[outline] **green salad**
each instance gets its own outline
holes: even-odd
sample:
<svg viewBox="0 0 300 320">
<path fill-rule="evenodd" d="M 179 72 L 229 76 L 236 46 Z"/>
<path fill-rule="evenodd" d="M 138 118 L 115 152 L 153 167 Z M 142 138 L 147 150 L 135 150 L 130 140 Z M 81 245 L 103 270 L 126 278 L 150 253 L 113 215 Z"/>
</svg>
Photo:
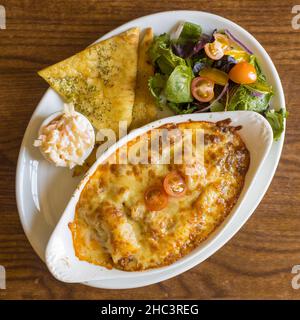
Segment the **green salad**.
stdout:
<svg viewBox="0 0 300 320">
<path fill-rule="evenodd" d="M 167 106 L 177 114 L 184 114 L 188 113 L 245 110 L 255 111 L 263 115 L 269 122 L 272 127 L 275 141 L 279 139 L 284 129 L 284 120 L 288 114 L 283 107 L 278 111 L 270 109 L 270 100 L 274 93 L 272 86 L 268 83 L 255 55 L 228 30 L 215 30 L 209 35 L 202 32 L 201 26 L 188 22 L 180 24 L 175 31 L 169 34 L 166 33 L 156 36 L 149 50 L 149 55 L 156 72 L 148 81 L 149 89 L 161 108 Z"/>
</svg>

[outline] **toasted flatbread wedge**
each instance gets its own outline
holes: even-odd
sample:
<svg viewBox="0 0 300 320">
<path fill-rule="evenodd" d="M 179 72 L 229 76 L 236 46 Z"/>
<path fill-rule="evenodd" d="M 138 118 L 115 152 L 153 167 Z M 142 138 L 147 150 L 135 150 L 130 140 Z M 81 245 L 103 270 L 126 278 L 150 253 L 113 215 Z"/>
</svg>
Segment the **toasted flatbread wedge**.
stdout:
<svg viewBox="0 0 300 320">
<path fill-rule="evenodd" d="M 45 69 L 40 71 L 39 75 L 45 79 L 55 91 L 59 93 L 65 101 L 74 103 L 75 109 L 85 115 L 91 122 L 96 129 L 106 128 L 110 128 L 118 132 L 119 121 L 126 121 L 130 125 L 132 118 L 132 111 L 134 102 L 136 81 L 138 54 L 139 32 L 139 28 L 133 28 L 118 35 L 97 43 L 69 58 Z"/>
<path fill-rule="evenodd" d="M 131 129 L 137 128 L 142 126 L 150 122 L 155 120 L 157 115 L 157 107 L 154 99 L 149 90 L 148 85 L 148 81 L 150 77 L 154 74 L 154 69 L 149 59 L 148 50 L 153 40 L 153 32 L 152 28 L 146 28 L 144 36 L 140 43 L 139 48 L 138 66 L 137 73 L 137 83 L 136 87 L 135 100 L 133 108 L 132 122 L 130 128 Z"/>
</svg>

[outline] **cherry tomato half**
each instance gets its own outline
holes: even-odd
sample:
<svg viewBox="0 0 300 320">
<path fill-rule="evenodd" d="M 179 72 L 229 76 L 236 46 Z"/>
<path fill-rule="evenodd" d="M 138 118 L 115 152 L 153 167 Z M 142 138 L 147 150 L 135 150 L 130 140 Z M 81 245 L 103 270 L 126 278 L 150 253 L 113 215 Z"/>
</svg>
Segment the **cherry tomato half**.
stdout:
<svg viewBox="0 0 300 320">
<path fill-rule="evenodd" d="M 168 196 L 164 190 L 162 186 L 153 186 L 149 188 L 145 192 L 144 196 L 145 204 L 148 210 L 153 211 L 159 211 L 163 209 L 167 206 L 168 202 Z"/>
<path fill-rule="evenodd" d="M 230 40 L 225 34 L 215 33 L 214 36 L 215 41 L 218 41 L 221 45 L 223 50 L 225 51 L 229 49 L 230 45 Z"/>
<path fill-rule="evenodd" d="M 192 80 L 191 88 L 192 86 L 192 94 L 195 99 L 201 102 L 208 102 L 212 100 L 214 96 L 214 82 L 209 79 L 202 77 L 197 77 Z"/>
<path fill-rule="evenodd" d="M 202 77 L 209 79 L 215 83 L 219 85 L 225 86 L 227 84 L 229 77 L 226 73 L 218 69 L 214 68 L 205 68 L 200 71 L 199 75 Z"/>
<path fill-rule="evenodd" d="M 213 59 L 214 60 L 218 60 L 222 58 L 227 50 L 229 49 L 229 40 L 227 36 L 225 35 L 216 33 L 215 35 L 214 33 L 214 42 L 210 43 L 208 43 L 204 46 L 205 52 L 209 58 Z"/>
<path fill-rule="evenodd" d="M 249 84 L 254 83 L 257 79 L 257 75 L 255 67 L 251 64 L 247 62 L 241 62 L 237 64 L 230 70 L 229 74 L 229 78 L 234 82 L 240 84 Z"/>
<path fill-rule="evenodd" d="M 179 197 L 183 196 L 186 192 L 187 188 L 184 179 L 177 171 L 173 171 L 166 175 L 164 179 L 163 185 L 165 192 L 169 195 L 173 197 Z"/>
<path fill-rule="evenodd" d="M 210 58 L 214 60 L 220 60 L 224 55 L 224 50 L 223 50 L 221 45 L 219 42 L 215 41 L 216 42 L 210 43 L 205 44 L 204 48 L 206 55 Z"/>
</svg>

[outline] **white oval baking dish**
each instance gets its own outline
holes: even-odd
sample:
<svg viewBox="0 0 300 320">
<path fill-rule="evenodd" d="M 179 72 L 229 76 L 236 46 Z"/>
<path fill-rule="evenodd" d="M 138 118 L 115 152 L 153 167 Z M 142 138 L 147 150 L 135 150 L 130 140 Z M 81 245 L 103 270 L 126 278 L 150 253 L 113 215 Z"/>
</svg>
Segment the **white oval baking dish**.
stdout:
<svg viewBox="0 0 300 320">
<path fill-rule="evenodd" d="M 94 280 L 124 278 L 132 279 L 138 277 L 156 275 L 163 272 L 178 273 L 183 272 L 206 259 L 228 241 L 244 223 L 239 219 L 240 207 L 243 202 L 251 200 L 251 189 L 255 181 L 256 176 L 266 157 L 271 147 L 273 140 L 273 135 L 272 130 L 268 122 L 260 114 L 250 111 L 237 111 L 233 112 L 200 113 L 175 116 L 158 120 L 133 131 L 121 139 L 100 156 L 85 176 L 76 189 L 49 240 L 46 251 L 46 262 L 49 269 L 56 279 L 66 282 L 84 282 Z M 76 206 L 81 192 L 86 183 L 99 165 L 121 146 L 140 135 L 150 130 L 165 124 L 192 121 L 209 121 L 216 122 L 228 118 L 232 120 L 231 125 L 236 126 L 241 125 L 242 128 L 239 133 L 246 145 L 250 153 L 250 166 L 246 176 L 244 187 L 236 205 L 234 207 L 232 211 L 222 224 L 211 234 L 207 240 L 202 243 L 188 255 L 168 266 L 160 268 L 137 272 L 126 272 L 115 269 L 110 270 L 84 261 L 80 261 L 75 255 L 71 233 L 69 229 L 68 224 L 73 221 Z M 254 210 L 258 203 L 254 202 L 252 205 Z M 189 260 L 193 260 L 193 264 L 188 264 Z"/>
</svg>

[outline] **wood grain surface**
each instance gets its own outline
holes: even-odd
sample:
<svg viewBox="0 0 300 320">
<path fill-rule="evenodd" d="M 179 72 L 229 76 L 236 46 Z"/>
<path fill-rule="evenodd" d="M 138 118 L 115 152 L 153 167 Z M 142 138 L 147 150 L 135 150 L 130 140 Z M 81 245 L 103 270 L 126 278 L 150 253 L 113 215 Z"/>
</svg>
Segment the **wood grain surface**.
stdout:
<svg viewBox="0 0 300 320">
<path fill-rule="evenodd" d="M 7 290 L 0 290 L 0 299 L 172 299 L 233 298 L 237 299 L 300 298 L 300 290 L 294 290 L 291 285 L 293 265 L 300 264 L 300 132 L 299 128 L 300 116 L 299 94 L 300 90 L 300 31 L 293 30 L 291 25 L 293 1 L 272 1 L 262 0 L 237 1 L 151 0 L 98 1 L 44 0 L 1 0 L 0 4 L 5 5 L 7 17 L 7 30 L 0 30 L 0 241 L 0 264 L 7 268 Z M 17 211 L 15 196 L 15 173 L 18 154 L 23 135 L 29 120 L 37 104 L 47 88 L 47 84 L 37 76 L 36 71 L 69 56 L 85 47 L 105 33 L 132 19 L 152 13 L 178 9 L 204 10 L 226 17 L 241 25 L 254 35 L 266 49 L 275 63 L 284 87 L 289 116 L 285 143 L 280 163 L 271 185 L 257 210 L 236 236 L 215 254 L 200 265 L 181 275 L 162 283 L 138 289 L 124 290 L 101 290 L 79 285 L 64 284 L 53 278 L 42 261 L 36 255 L 24 234 Z"/>
</svg>

